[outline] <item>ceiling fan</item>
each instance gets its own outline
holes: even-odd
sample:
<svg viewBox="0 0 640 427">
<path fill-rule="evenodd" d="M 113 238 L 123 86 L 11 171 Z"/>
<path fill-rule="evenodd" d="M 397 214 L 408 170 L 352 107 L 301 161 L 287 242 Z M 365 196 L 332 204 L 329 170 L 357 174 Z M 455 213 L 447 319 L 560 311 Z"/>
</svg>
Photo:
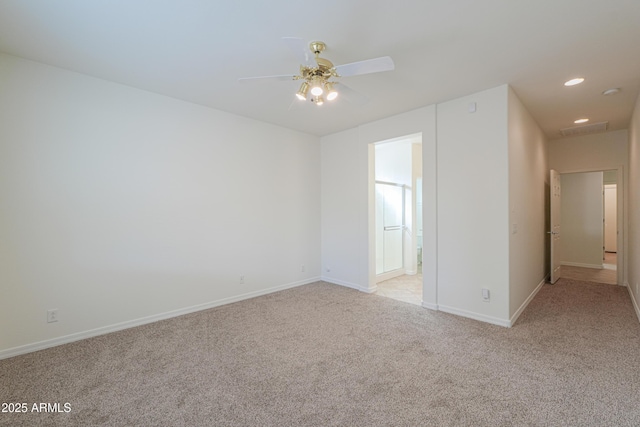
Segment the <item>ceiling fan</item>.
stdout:
<svg viewBox="0 0 640 427">
<path fill-rule="evenodd" d="M 299 74 L 293 74 L 240 78 L 239 82 L 243 83 L 248 81 L 261 80 L 278 80 L 282 81 L 295 80 L 302 80 L 302 84 L 296 94 L 297 98 L 302 101 L 309 99 L 315 105 L 322 105 L 325 100 L 331 101 L 336 99 L 340 93 L 336 90 L 336 85 L 340 86 L 340 92 L 344 94 L 349 98 L 366 102 L 365 97 L 342 83 L 334 80 L 339 78 L 394 70 L 394 61 L 388 56 L 334 66 L 332 62 L 325 58 L 321 58 L 320 54 L 326 49 L 326 43 L 319 41 L 312 41 L 307 48 L 306 44 L 302 39 L 294 37 L 284 37 L 283 40 L 289 47 L 301 62 Z"/>
</svg>

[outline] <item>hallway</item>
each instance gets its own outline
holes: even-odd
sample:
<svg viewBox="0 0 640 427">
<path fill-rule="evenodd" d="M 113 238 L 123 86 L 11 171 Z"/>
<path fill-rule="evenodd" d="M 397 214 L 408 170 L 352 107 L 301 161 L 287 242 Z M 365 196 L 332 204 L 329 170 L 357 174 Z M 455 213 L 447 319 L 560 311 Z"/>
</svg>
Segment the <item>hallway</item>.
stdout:
<svg viewBox="0 0 640 427">
<path fill-rule="evenodd" d="M 564 278 L 589 282 L 595 283 L 612 284 L 617 284 L 617 271 L 616 267 L 617 261 L 617 253 L 605 253 L 605 257 L 603 265 L 603 269 L 588 268 L 563 265 L 561 271 L 560 278 Z"/>
</svg>

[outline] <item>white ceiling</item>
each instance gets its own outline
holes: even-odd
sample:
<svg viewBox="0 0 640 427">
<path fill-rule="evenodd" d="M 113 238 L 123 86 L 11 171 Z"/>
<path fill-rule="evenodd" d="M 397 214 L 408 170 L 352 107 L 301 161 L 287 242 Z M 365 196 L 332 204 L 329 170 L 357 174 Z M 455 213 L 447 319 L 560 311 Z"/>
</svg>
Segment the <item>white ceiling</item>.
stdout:
<svg viewBox="0 0 640 427">
<path fill-rule="evenodd" d="M 640 0 L 426 0 L 399 2 L 373 2 L 366 0 L 327 0 L 316 2 L 273 0 L 0 0 L 0 51 L 313 134 L 326 135 L 367 122 L 509 83 L 550 138 L 559 138 L 559 129 L 573 126 L 573 120 L 586 115 L 592 122 L 609 121 L 609 130 L 626 129 L 640 88 Z M 298 81 L 238 84 L 239 77 L 297 73 L 300 64 L 280 39 L 285 35 L 324 41 L 328 48 L 323 55 L 337 65 L 388 55 L 395 61 L 396 71 L 342 78 L 343 82 L 371 99 L 366 105 L 350 104 L 344 98 L 318 108 L 310 103 L 292 104 Z M 562 82 L 578 75 L 587 78 L 584 84 L 567 89 Z M 617 86 L 623 90 L 617 95 L 604 97 L 601 91 Z"/>
</svg>

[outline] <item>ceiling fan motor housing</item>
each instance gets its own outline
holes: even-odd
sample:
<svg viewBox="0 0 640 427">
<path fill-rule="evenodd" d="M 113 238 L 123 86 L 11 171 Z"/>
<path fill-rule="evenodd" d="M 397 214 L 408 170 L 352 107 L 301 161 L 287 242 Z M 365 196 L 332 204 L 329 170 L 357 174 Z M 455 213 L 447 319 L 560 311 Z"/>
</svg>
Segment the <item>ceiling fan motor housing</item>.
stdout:
<svg viewBox="0 0 640 427">
<path fill-rule="evenodd" d="M 310 49 L 313 53 L 317 55 L 321 53 L 326 49 L 326 45 L 324 42 L 318 41 L 314 41 L 309 44 Z"/>
</svg>

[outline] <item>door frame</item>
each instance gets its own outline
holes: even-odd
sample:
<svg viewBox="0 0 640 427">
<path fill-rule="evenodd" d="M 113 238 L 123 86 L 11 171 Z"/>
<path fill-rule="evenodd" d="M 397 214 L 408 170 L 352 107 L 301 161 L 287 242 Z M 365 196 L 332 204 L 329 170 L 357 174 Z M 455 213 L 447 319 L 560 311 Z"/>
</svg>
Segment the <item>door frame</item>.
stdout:
<svg viewBox="0 0 640 427">
<path fill-rule="evenodd" d="M 375 239 L 376 233 L 375 214 L 375 186 L 376 182 L 375 169 L 376 145 L 408 140 L 421 146 L 421 160 L 422 166 L 420 175 L 423 179 L 422 200 L 431 200 L 430 195 L 435 199 L 435 178 L 425 181 L 425 173 L 428 173 L 427 178 L 435 174 L 435 156 L 429 155 L 435 153 L 435 138 L 431 140 L 427 139 L 427 144 L 431 143 L 432 152 L 425 149 L 425 139 L 422 131 L 407 134 L 399 133 L 403 136 L 395 136 L 379 139 L 380 133 L 376 132 L 371 134 L 369 138 L 365 137 L 368 154 L 367 163 L 367 198 L 368 210 L 366 226 L 367 242 L 367 288 L 362 290 L 368 293 L 376 293 L 378 278 L 376 274 L 376 250 Z M 433 278 L 432 288 L 427 285 L 429 275 L 423 275 L 423 284 L 422 288 L 423 298 L 422 305 L 428 308 L 437 309 L 437 305 L 431 302 L 427 303 L 424 296 L 427 289 L 434 294 L 433 301 L 437 300 L 436 281 L 435 219 L 435 203 L 431 204 L 433 212 L 423 208 L 422 217 L 423 221 L 423 243 L 425 238 L 424 224 L 432 225 L 435 230 L 431 230 L 434 234 L 432 242 L 434 256 L 428 260 L 433 264 Z M 425 262 L 425 250 L 423 246 L 422 258 L 423 270 Z M 415 245 L 415 239 L 413 239 L 412 245 Z M 415 199 L 415 191 L 412 197 Z M 412 205 L 412 211 L 416 207 Z"/>
<path fill-rule="evenodd" d="M 617 236 L 617 277 L 616 281 L 618 285 L 624 286 L 625 282 L 626 272 L 625 268 L 626 264 L 627 226 L 626 222 L 628 217 L 627 210 L 627 203 L 625 195 L 625 183 L 624 166 L 620 165 L 617 167 L 608 167 L 562 170 L 564 169 L 555 169 L 560 175 L 576 173 L 601 172 L 612 170 L 617 170 L 617 227 L 618 231 Z"/>
<path fill-rule="evenodd" d="M 560 251 L 562 230 L 561 201 L 562 192 L 560 183 L 562 174 L 554 169 L 550 169 L 549 177 L 550 185 L 549 203 L 550 209 L 549 219 L 550 225 L 549 236 L 549 243 L 550 265 L 549 282 L 554 285 L 561 276 L 562 268 L 562 259 Z"/>
</svg>

